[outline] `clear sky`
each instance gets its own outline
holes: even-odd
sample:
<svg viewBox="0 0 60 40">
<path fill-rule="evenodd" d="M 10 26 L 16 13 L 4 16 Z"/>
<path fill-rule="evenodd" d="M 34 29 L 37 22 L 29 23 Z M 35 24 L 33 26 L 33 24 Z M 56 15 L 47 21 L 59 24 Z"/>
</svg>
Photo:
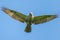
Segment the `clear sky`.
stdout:
<svg viewBox="0 0 60 40">
<path fill-rule="evenodd" d="M 60 40 L 60 0 L 0 0 L 0 40 Z M 55 19 L 46 23 L 42 24 L 34 25 L 33 23 L 32 27 L 32 31 L 33 32 L 29 33 L 24 32 L 25 26 L 26 28 L 26 23 L 22 23 L 18 21 L 15 20 L 9 16 L 4 13 L 1 9 L 2 7 L 6 7 L 17 11 L 20 12 L 21 12 L 26 15 L 30 14 L 29 13 L 29 12 L 33 12 L 34 17 L 35 16 L 42 15 L 50 14 L 48 15 L 53 14 L 59 15 L 57 16 L 59 17 Z"/>
</svg>

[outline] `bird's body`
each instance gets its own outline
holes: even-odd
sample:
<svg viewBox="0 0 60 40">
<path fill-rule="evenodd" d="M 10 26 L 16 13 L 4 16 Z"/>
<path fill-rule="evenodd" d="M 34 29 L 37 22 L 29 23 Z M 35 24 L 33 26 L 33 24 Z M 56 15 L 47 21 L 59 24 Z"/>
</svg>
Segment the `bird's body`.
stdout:
<svg viewBox="0 0 60 40">
<path fill-rule="evenodd" d="M 39 24 L 47 22 L 57 17 L 56 15 L 49 15 L 37 16 L 32 16 L 32 12 L 30 12 L 28 16 L 25 15 L 21 13 L 15 11 L 7 8 L 3 8 L 2 10 L 10 16 L 15 19 L 18 20 L 23 23 L 26 22 L 27 25 L 25 29 L 25 32 L 31 32 L 32 28 L 31 30 L 31 25 L 34 24 Z"/>
<path fill-rule="evenodd" d="M 25 31 L 31 32 L 32 28 L 31 30 L 31 27 L 33 20 L 32 12 L 30 12 L 28 17 L 27 17 L 26 21 L 27 27 L 26 25 Z"/>
</svg>

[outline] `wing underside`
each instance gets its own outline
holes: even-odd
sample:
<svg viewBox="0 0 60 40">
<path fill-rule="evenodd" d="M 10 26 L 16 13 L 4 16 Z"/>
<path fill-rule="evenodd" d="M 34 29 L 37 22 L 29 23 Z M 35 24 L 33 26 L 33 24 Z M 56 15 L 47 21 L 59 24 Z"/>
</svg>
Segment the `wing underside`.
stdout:
<svg viewBox="0 0 60 40">
<path fill-rule="evenodd" d="M 57 17 L 56 15 L 44 15 L 42 16 L 38 16 L 34 17 L 33 22 L 35 24 L 44 23 L 49 21 Z"/>
<path fill-rule="evenodd" d="M 26 20 L 27 16 L 23 14 L 10 9 L 6 8 L 2 8 L 3 11 L 7 14 L 15 19 L 21 21 L 19 22 L 24 22 Z"/>
</svg>

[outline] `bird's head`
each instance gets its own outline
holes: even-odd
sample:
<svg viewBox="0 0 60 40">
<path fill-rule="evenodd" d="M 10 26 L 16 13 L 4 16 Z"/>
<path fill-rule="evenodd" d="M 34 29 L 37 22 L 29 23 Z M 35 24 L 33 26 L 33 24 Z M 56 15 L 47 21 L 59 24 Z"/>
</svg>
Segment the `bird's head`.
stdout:
<svg viewBox="0 0 60 40">
<path fill-rule="evenodd" d="M 29 15 L 32 16 L 32 12 L 30 12 Z"/>
<path fill-rule="evenodd" d="M 33 18 L 34 17 L 32 12 L 30 12 L 29 15 Z"/>
</svg>

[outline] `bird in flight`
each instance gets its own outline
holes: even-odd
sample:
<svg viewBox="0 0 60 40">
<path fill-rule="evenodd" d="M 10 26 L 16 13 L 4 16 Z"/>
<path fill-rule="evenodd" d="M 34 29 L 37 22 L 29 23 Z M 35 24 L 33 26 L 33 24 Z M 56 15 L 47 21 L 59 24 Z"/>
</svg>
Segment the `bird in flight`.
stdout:
<svg viewBox="0 0 60 40">
<path fill-rule="evenodd" d="M 25 32 L 31 32 L 32 28 L 31 27 L 32 24 L 41 24 L 49 21 L 52 20 L 58 16 L 56 15 L 48 15 L 36 16 L 32 16 L 32 12 L 30 12 L 28 16 L 18 12 L 10 9 L 8 8 L 3 7 L 2 10 L 4 12 L 13 18 L 23 23 L 26 22 L 27 25 L 25 29 Z"/>
</svg>

